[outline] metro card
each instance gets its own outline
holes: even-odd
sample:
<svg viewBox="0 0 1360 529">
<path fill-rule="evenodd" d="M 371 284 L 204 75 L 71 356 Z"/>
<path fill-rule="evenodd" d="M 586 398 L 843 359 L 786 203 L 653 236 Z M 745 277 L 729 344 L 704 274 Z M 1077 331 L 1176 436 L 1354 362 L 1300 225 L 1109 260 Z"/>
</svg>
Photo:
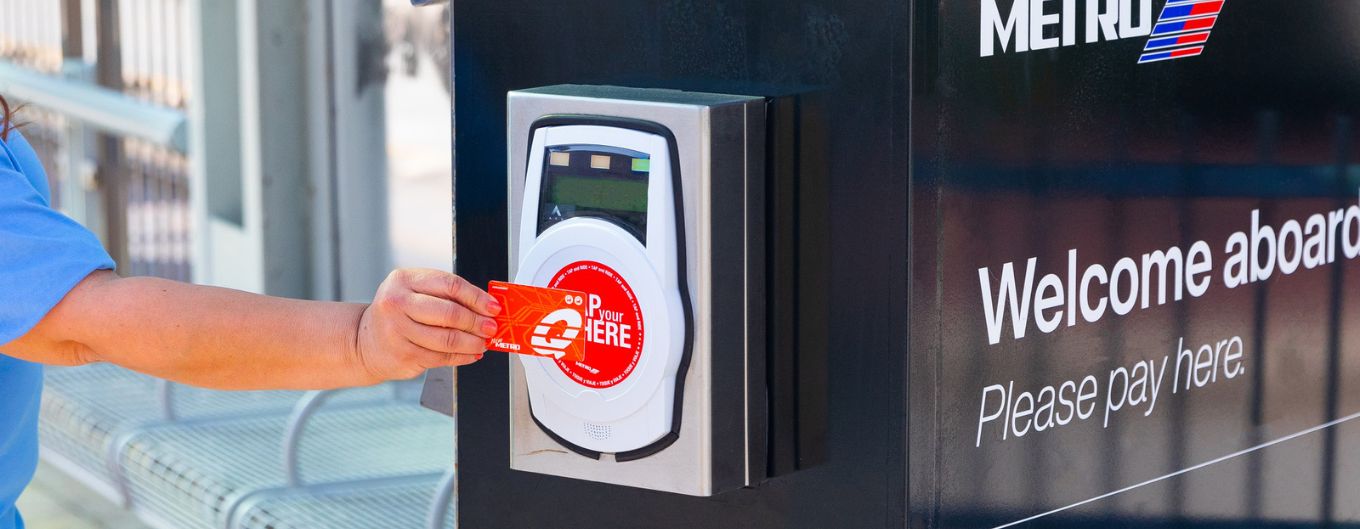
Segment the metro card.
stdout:
<svg viewBox="0 0 1360 529">
<path fill-rule="evenodd" d="M 497 333 L 488 342 L 488 349 L 512 353 L 545 356 L 568 361 L 585 361 L 585 309 L 588 296 L 581 292 L 492 281 L 486 291 L 499 302 L 503 309 L 495 319 L 498 325 Z"/>
</svg>

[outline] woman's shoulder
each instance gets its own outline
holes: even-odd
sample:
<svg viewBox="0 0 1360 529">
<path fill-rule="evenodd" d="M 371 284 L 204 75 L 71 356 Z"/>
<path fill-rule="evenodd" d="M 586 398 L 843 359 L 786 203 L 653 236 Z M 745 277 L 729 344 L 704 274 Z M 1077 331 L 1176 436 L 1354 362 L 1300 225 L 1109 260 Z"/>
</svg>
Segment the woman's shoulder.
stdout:
<svg viewBox="0 0 1360 529">
<path fill-rule="evenodd" d="M 32 176 L 32 173 L 42 171 L 41 162 L 36 152 L 22 132 L 18 129 L 14 129 L 4 138 L 0 138 L 0 147 L 3 147 L 5 156 L 0 157 L 0 169 L 8 169 Z"/>
<path fill-rule="evenodd" d="M 47 176 L 43 168 L 39 157 L 26 138 L 18 129 L 14 129 L 4 138 L 0 138 L 0 170 L 0 172 L 11 171 L 24 176 L 28 182 L 42 194 L 48 187 Z"/>
</svg>

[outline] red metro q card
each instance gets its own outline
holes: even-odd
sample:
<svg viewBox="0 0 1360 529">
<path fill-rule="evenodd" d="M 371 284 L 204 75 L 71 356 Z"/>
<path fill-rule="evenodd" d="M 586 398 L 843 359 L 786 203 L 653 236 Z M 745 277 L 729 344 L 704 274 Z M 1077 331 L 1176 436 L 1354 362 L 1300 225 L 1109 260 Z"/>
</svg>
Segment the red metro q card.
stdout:
<svg viewBox="0 0 1360 529">
<path fill-rule="evenodd" d="M 488 342 L 489 349 L 503 352 L 551 357 L 560 360 L 580 362 L 585 359 L 584 313 L 587 296 L 581 292 L 492 281 L 487 290 L 504 308 L 495 319 L 498 325 L 497 333 Z"/>
</svg>

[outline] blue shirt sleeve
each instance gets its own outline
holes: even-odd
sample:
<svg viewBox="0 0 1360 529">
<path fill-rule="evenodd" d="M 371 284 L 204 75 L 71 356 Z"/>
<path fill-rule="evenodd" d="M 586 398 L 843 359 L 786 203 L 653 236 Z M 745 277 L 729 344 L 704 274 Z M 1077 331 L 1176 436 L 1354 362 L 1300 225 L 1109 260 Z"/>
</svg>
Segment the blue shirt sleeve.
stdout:
<svg viewBox="0 0 1360 529">
<path fill-rule="evenodd" d="M 49 206 L 46 178 L 33 152 L 21 135 L 13 132 L 8 141 L 0 143 L 0 275 L 0 346 L 26 334 L 78 283 L 96 269 L 114 269 L 114 263 L 95 236 L 76 222 Z"/>
</svg>

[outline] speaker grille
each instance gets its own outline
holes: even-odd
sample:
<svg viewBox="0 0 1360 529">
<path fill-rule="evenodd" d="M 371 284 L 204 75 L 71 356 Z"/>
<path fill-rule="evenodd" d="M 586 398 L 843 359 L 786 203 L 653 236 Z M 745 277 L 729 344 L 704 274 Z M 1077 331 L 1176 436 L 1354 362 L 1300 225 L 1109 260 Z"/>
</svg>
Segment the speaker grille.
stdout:
<svg viewBox="0 0 1360 529">
<path fill-rule="evenodd" d="M 612 435 L 612 427 L 608 425 L 599 425 L 590 423 L 584 423 L 584 433 L 592 439 L 601 440 L 609 439 Z"/>
</svg>

